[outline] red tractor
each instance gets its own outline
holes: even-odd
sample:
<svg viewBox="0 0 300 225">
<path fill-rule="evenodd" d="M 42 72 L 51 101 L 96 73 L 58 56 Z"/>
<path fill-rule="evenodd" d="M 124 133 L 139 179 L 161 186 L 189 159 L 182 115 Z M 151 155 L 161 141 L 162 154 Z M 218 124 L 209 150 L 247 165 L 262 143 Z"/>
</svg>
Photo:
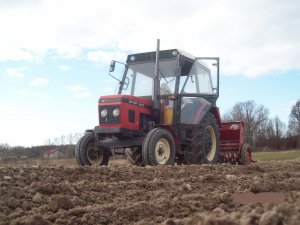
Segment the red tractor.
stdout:
<svg viewBox="0 0 300 225">
<path fill-rule="evenodd" d="M 92 130 L 87 130 L 76 145 L 75 152 L 77 163 L 84 166 L 96 164 L 107 165 L 110 157 L 114 154 L 126 154 L 129 161 L 135 165 L 149 165 L 198 164 L 213 164 L 219 162 L 226 162 L 246 164 L 251 162 L 251 150 L 249 146 L 243 143 L 243 122 L 222 123 L 216 102 L 219 96 L 219 58 L 205 57 L 196 57 L 177 49 L 159 51 L 159 40 L 157 40 L 157 51 L 128 55 L 126 64 L 112 60 L 109 74 L 119 82 L 118 94 L 100 97 L 98 102 L 99 118 L 99 125 Z"/>
</svg>

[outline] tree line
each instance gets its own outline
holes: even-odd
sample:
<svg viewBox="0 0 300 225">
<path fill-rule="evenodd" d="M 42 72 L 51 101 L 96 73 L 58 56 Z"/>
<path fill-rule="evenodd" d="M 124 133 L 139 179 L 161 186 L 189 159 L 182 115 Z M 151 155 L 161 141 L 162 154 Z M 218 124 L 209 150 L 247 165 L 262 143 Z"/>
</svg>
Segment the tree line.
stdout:
<svg viewBox="0 0 300 225">
<path fill-rule="evenodd" d="M 64 154 L 66 158 L 74 157 L 74 151 L 76 142 L 77 142 L 82 135 L 81 133 L 70 133 L 67 135 L 63 135 L 50 139 L 50 138 L 46 140 L 44 145 L 28 147 L 20 146 L 11 146 L 5 143 L 0 143 L 0 157 L 13 157 L 20 158 L 24 157 L 33 158 L 37 158 L 44 157 L 44 154 L 51 149 L 56 149 Z"/>
<path fill-rule="evenodd" d="M 269 118 L 269 110 L 265 106 L 256 104 L 252 99 L 248 101 L 236 103 L 230 110 L 223 115 L 223 120 L 228 121 L 243 121 L 245 126 L 245 132 L 244 141 L 251 145 L 254 151 L 255 150 L 261 151 L 266 150 L 280 150 L 295 149 L 300 148 L 300 99 L 292 106 L 289 117 L 288 125 L 281 121 L 277 115 L 273 118 Z"/>
</svg>

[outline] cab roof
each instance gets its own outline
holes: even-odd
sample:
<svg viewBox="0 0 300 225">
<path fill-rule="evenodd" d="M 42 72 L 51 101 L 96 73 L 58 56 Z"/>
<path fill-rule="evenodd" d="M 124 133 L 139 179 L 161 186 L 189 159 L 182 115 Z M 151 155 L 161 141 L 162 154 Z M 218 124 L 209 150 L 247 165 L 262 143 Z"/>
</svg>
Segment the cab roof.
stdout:
<svg viewBox="0 0 300 225">
<path fill-rule="evenodd" d="M 170 49 L 168 50 L 161 50 L 159 56 L 160 56 L 160 60 L 169 60 L 176 59 L 177 56 L 180 55 L 190 60 L 192 60 L 194 61 L 196 57 L 191 54 L 179 49 Z M 133 64 L 138 62 L 138 63 L 151 61 L 155 61 L 156 56 L 156 52 L 154 51 L 150 52 L 148 52 L 133 54 L 128 55 L 127 58 L 126 63 L 129 64 Z"/>
</svg>

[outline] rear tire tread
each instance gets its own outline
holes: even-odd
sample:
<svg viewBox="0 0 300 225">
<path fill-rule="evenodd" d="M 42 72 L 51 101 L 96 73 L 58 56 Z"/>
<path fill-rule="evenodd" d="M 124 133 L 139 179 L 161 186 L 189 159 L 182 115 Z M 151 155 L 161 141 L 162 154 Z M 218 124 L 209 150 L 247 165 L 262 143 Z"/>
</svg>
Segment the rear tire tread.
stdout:
<svg viewBox="0 0 300 225">
<path fill-rule="evenodd" d="M 137 148 L 131 149 L 132 148 L 127 148 L 126 147 L 125 152 L 127 156 L 127 160 L 133 165 L 139 166 L 143 166 L 142 153 L 141 148 Z"/>
<path fill-rule="evenodd" d="M 191 148 L 190 154 L 185 154 L 185 159 L 188 164 L 202 164 L 200 163 L 209 164 L 214 164 L 218 162 L 219 158 L 220 150 L 219 141 L 220 137 L 219 128 L 216 122 L 216 120 L 212 113 L 208 113 L 198 126 L 194 127 L 191 132 L 192 139 Z M 204 146 L 205 142 L 203 139 L 204 132 L 206 128 L 208 125 L 212 127 L 214 131 L 216 139 L 216 150 L 214 158 L 210 161 L 203 155 L 204 153 Z"/>
</svg>

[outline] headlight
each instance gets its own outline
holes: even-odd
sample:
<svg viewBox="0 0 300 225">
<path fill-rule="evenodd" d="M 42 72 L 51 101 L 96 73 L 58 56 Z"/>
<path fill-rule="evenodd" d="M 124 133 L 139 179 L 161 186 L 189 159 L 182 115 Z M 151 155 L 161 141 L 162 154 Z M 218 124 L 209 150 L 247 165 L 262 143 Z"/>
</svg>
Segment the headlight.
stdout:
<svg viewBox="0 0 300 225">
<path fill-rule="evenodd" d="M 179 53 L 175 50 L 173 52 L 172 50 L 172 55 L 175 56 Z"/>
<path fill-rule="evenodd" d="M 131 61 L 135 61 L 135 56 L 133 54 L 130 58 Z"/>
<path fill-rule="evenodd" d="M 105 108 L 101 110 L 100 115 L 102 117 L 106 117 L 107 115 L 107 109 Z"/>
<path fill-rule="evenodd" d="M 113 111 L 113 115 L 114 117 L 118 117 L 120 115 L 120 111 L 119 108 L 115 108 Z"/>
</svg>

